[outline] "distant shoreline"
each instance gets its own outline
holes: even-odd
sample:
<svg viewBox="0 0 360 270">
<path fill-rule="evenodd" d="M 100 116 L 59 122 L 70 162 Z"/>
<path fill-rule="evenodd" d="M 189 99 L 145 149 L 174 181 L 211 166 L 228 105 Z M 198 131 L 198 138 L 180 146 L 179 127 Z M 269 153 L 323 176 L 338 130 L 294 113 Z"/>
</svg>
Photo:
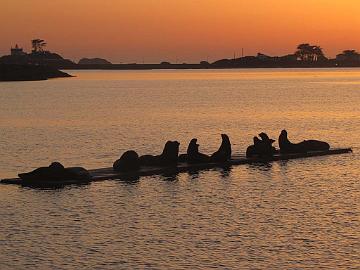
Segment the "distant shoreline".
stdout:
<svg viewBox="0 0 360 270">
<path fill-rule="evenodd" d="M 360 64 L 353 65 L 351 64 L 343 65 L 326 63 L 326 64 L 316 64 L 296 63 L 298 64 L 280 65 L 266 65 L 262 64 L 258 65 L 221 65 L 211 64 L 207 65 L 197 64 L 138 64 L 116 64 L 98 65 L 100 64 L 85 65 L 73 64 L 75 65 L 58 66 L 59 69 L 64 70 L 161 70 L 184 70 L 191 69 L 195 70 L 218 69 L 239 69 L 276 68 L 360 68 Z"/>
<path fill-rule="evenodd" d="M 5 55 L 0 58 L 0 64 L 40 66 L 64 70 L 149 70 L 168 69 L 172 70 L 201 69 L 230 69 L 273 68 L 349 68 L 360 67 L 360 54 L 355 50 L 345 50 L 334 58 L 327 58 L 320 46 L 307 43 L 299 44 L 293 54 L 278 56 L 271 56 L 259 53 L 255 56 L 244 56 L 236 58 L 236 53 L 233 58 L 227 59 L 221 59 L 211 62 L 204 60 L 198 63 L 173 63 L 166 61 L 158 63 L 112 63 L 105 59 L 96 57 L 94 58 L 83 58 L 77 63 L 69 59 L 65 59 L 61 55 L 45 50 L 46 42 L 41 39 L 34 39 L 32 42 L 32 50 L 29 54 L 17 45 L 10 49 L 10 55 Z"/>
</svg>

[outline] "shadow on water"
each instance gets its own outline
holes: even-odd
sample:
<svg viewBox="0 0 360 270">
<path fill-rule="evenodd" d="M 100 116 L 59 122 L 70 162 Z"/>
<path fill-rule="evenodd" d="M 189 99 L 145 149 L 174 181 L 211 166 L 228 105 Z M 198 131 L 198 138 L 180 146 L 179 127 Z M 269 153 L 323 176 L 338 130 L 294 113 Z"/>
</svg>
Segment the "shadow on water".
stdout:
<svg viewBox="0 0 360 270">
<path fill-rule="evenodd" d="M 220 167 L 209 169 L 205 169 L 191 170 L 186 173 L 190 176 L 191 180 L 195 180 L 199 178 L 201 173 L 208 172 L 218 172 L 220 173 L 220 177 L 226 180 L 231 174 L 233 167 L 231 166 L 228 166 L 224 167 Z"/>
<path fill-rule="evenodd" d="M 210 171 L 208 170 L 191 170 L 186 173 L 190 176 L 191 180 L 195 180 L 199 178 L 200 177 L 200 173 L 206 171 Z"/>
<path fill-rule="evenodd" d="M 253 163 L 248 165 L 249 170 L 250 169 L 253 169 L 263 171 L 268 171 L 272 170 L 273 166 L 273 164 L 272 163 L 268 163 L 264 162 L 265 163 L 260 162 L 262 163 Z"/>
<path fill-rule="evenodd" d="M 220 172 L 220 176 L 224 179 L 226 179 L 230 177 L 233 167 L 231 166 L 227 166 L 225 167 L 219 168 L 215 171 L 219 171 Z"/>
<path fill-rule="evenodd" d="M 291 160 L 282 160 L 278 162 L 279 166 L 282 168 L 284 168 L 288 166 L 289 162 L 291 162 Z"/>
<path fill-rule="evenodd" d="M 165 181 L 170 182 L 174 182 L 179 180 L 179 173 L 177 172 L 170 172 L 168 173 L 164 173 L 160 175 L 162 180 Z"/>
<path fill-rule="evenodd" d="M 128 176 L 123 176 L 116 180 L 118 181 L 125 184 L 134 185 L 139 183 L 141 179 L 142 178 L 138 175 L 132 175 Z M 165 173 L 159 174 L 161 180 L 166 181 L 172 182 L 173 181 L 178 181 L 178 177 L 179 173 L 177 172 L 167 172 L 169 173 Z"/>
<path fill-rule="evenodd" d="M 129 176 L 123 176 L 119 179 L 118 180 L 123 183 L 131 185 L 134 185 L 140 182 L 140 176 L 138 175 L 133 175 Z"/>
</svg>

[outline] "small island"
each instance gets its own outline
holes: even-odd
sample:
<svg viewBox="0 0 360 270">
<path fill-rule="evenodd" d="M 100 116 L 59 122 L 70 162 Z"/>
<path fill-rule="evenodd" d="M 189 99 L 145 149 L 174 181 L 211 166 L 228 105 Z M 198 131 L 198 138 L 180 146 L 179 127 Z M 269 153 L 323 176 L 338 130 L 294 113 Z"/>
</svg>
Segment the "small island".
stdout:
<svg viewBox="0 0 360 270">
<path fill-rule="evenodd" d="M 44 49 L 46 45 L 45 41 L 40 39 L 35 39 L 31 41 L 32 47 L 31 53 L 27 53 L 17 45 L 9 51 L 12 54 L 0 57 L 0 81 L 26 81 L 45 80 L 53 78 L 59 78 L 72 77 L 72 76 L 59 70 L 61 66 L 72 65 L 73 62 L 60 56 L 59 54 L 53 53 Z"/>
<path fill-rule="evenodd" d="M 34 65 L 27 65 L 5 64 L 0 64 L 0 81 L 28 81 L 45 80 L 53 78 L 61 78 L 72 77 L 72 76 L 53 67 L 48 66 Z"/>
</svg>

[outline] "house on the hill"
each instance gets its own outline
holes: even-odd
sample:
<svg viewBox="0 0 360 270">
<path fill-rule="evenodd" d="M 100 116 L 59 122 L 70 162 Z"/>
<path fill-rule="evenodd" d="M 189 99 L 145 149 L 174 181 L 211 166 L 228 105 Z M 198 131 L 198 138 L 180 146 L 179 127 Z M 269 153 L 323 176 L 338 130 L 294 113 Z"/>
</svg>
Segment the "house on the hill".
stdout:
<svg viewBox="0 0 360 270">
<path fill-rule="evenodd" d="M 18 44 L 16 44 L 14 48 L 11 48 L 11 56 L 22 56 L 27 54 L 23 51 L 23 48 L 19 48 Z"/>
</svg>

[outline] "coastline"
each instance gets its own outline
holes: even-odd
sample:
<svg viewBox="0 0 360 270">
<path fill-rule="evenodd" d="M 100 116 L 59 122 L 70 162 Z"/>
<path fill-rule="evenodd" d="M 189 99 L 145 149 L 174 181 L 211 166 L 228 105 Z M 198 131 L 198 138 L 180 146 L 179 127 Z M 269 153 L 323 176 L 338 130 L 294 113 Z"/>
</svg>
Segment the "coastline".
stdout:
<svg viewBox="0 0 360 270">
<path fill-rule="evenodd" d="M 5 64 L 0 64 L 0 81 L 6 82 L 17 81 L 35 81 L 46 80 L 56 78 L 63 78 L 74 77 L 66 72 L 61 71 L 56 68 L 47 66 L 39 65 L 27 65 Z"/>
<path fill-rule="evenodd" d="M 352 64 L 324 63 L 312 64 L 302 63 L 286 64 L 282 65 L 272 64 L 255 64 L 247 65 L 243 64 L 239 65 L 235 64 L 234 65 L 210 64 L 206 65 L 202 64 L 141 64 L 132 63 L 134 64 L 108 64 L 104 65 L 96 64 L 78 65 L 80 64 L 64 65 L 60 65 L 55 67 L 62 70 L 158 70 L 162 69 L 164 70 L 168 70 L 205 69 L 244 69 L 273 68 L 315 68 L 360 68 L 360 64 Z"/>
</svg>

